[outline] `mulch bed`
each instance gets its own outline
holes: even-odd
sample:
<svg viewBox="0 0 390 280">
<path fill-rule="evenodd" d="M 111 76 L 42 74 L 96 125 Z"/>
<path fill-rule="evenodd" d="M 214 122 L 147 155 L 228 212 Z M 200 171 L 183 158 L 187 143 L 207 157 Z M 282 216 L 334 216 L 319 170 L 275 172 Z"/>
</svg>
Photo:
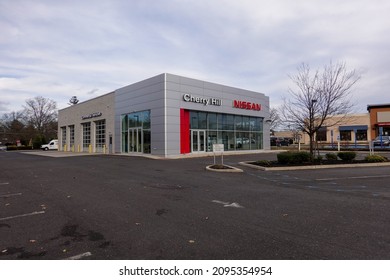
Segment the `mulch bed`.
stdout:
<svg viewBox="0 0 390 280">
<path fill-rule="evenodd" d="M 209 166 L 209 168 L 216 169 L 234 169 L 228 166 L 219 164 L 216 164 L 214 165 Z"/>
</svg>

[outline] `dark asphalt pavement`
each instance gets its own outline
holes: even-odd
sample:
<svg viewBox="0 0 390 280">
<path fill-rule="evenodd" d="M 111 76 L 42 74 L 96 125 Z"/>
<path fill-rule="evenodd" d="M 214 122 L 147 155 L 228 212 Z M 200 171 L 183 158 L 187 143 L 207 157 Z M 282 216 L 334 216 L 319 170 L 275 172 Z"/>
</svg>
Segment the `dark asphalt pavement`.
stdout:
<svg viewBox="0 0 390 280">
<path fill-rule="evenodd" d="M 333 169 L 302 171 L 261 171 L 245 167 L 243 173 L 221 173 L 206 171 L 205 166 L 213 162 L 213 157 L 169 160 L 156 160 L 140 157 L 94 155 L 86 156 L 54 158 L 16 152 L 1 152 L 0 159 L 0 259 L 65 259 L 82 254 L 87 259 L 362 259 L 390 259 L 390 167 Z M 225 163 L 237 166 L 238 161 L 275 158 L 275 154 L 225 156 Z"/>
</svg>

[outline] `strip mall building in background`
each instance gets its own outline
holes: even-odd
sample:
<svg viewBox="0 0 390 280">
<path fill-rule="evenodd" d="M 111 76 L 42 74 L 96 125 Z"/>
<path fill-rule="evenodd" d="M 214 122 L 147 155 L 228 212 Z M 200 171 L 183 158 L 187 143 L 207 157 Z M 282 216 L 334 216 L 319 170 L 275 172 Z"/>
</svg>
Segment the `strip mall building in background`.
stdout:
<svg viewBox="0 0 390 280">
<path fill-rule="evenodd" d="M 269 130 L 269 98 L 262 93 L 232 87 L 165 73 L 116 90 L 107 94 L 69 107 L 59 111 L 59 142 L 61 151 L 111 153 L 148 154 L 165 157 L 172 157 L 188 154 L 199 154 L 212 152 L 213 144 L 224 144 L 224 150 L 232 152 L 241 151 L 253 151 L 270 149 Z"/>
<path fill-rule="evenodd" d="M 390 135 L 390 104 L 379 104 L 377 105 L 368 105 L 367 107 L 370 117 L 371 132 L 373 136 L 373 139 L 378 136 L 381 135 Z"/>
</svg>

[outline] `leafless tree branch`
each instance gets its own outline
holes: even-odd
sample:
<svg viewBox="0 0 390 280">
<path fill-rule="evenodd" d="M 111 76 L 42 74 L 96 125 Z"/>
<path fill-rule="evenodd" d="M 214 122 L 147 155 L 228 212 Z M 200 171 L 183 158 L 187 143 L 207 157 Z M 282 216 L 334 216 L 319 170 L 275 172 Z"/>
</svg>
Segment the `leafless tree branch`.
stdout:
<svg viewBox="0 0 390 280">
<path fill-rule="evenodd" d="M 310 138 L 310 151 L 313 155 L 313 145 L 315 133 L 326 123 L 329 127 L 344 121 L 347 116 L 351 113 L 354 106 L 352 99 L 352 90 L 355 85 L 360 79 L 355 70 L 348 71 L 344 62 L 333 64 L 331 61 L 329 65 L 325 65 L 321 72 L 319 69 L 313 72 L 307 64 L 302 64 L 297 70 L 297 74 L 289 76 L 295 87 L 288 89 L 289 98 L 285 98 L 281 110 L 282 121 L 287 125 L 293 128 L 306 132 Z M 333 120 L 332 117 L 337 115 L 342 116 Z"/>
</svg>

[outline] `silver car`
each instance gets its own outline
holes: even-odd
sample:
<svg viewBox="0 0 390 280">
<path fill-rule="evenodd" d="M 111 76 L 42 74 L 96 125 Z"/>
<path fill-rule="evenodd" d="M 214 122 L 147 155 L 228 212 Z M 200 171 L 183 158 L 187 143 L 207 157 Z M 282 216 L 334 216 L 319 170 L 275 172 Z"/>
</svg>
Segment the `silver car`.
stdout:
<svg viewBox="0 0 390 280">
<path fill-rule="evenodd" d="M 390 136 L 380 136 L 376 137 L 374 141 L 373 140 L 373 145 L 376 146 L 390 146 Z M 381 141 L 381 137 L 382 139 L 382 144 Z"/>
</svg>

